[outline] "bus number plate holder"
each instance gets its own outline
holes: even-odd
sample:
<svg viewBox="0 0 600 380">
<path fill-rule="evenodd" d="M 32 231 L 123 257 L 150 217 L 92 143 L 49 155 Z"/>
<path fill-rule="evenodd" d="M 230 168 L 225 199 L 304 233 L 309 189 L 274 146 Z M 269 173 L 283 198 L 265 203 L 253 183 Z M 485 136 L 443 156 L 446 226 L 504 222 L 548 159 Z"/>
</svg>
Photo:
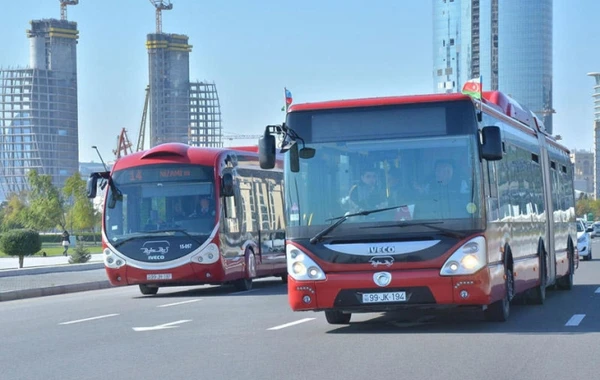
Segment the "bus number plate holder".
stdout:
<svg viewBox="0 0 600 380">
<path fill-rule="evenodd" d="M 164 273 L 162 274 L 147 274 L 147 280 L 168 280 L 172 279 L 172 274 L 170 273 Z"/>
<path fill-rule="evenodd" d="M 397 292 L 393 292 L 371 293 L 366 293 L 362 294 L 362 303 L 372 303 L 395 302 L 406 302 L 406 292 L 402 291 Z"/>
</svg>

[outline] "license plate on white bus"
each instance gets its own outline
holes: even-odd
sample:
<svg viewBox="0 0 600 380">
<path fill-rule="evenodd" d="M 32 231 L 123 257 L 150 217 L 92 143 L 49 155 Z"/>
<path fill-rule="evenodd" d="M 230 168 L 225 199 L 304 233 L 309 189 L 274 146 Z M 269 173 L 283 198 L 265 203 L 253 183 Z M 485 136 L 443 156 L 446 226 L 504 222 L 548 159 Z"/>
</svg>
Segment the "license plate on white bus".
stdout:
<svg viewBox="0 0 600 380">
<path fill-rule="evenodd" d="M 402 302 L 406 301 L 406 293 L 402 291 L 400 292 L 396 292 L 374 293 L 366 293 L 362 295 L 362 303 L 371 303 L 394 302 Z"/>
<path fill-rule="evenodd" d="M 163 274 L 147 274 L 147 280 L 168 280 L 172 279 L 172 274 L 170 273 L 165 273 Z"/>
</svg>

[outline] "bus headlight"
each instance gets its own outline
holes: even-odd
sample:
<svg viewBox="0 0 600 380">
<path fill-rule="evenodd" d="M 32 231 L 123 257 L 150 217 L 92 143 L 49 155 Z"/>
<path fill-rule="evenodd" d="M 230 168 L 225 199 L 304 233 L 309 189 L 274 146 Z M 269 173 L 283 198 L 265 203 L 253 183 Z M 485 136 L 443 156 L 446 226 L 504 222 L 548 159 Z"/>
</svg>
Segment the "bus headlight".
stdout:
<svg viewBox="0 0 600 380">
<path fill-rule="evenodd" d="M 108 248 L 105 248 L 103 252 L 104 254 L 104 262 L 106 267 L 113 269 L 117 269 L 121 267 L 126 264 L 126 262 L 125 258 L 119 255 L 115 252 Z"/>
<path fill-rule="evenodd" d="M 325 274 L 321 268 L 307 255 L 291 244 L 286 244 L 286 251 L 288 270 L 289 275 L 296 280 L 303 281 L 311 280 L 314 281 L 325 280 L 326 278 Z"/>
<path fill-rule="evenodd" d="M 470 240 L 464 244 L 451 255 L 445 263 L 440 271 L 440 275 L 444 276 L 463 275 L 470 275 L 478 271 L 487 264 L 487 254 L 484 237 L 479 236 Z"/>
</svg>

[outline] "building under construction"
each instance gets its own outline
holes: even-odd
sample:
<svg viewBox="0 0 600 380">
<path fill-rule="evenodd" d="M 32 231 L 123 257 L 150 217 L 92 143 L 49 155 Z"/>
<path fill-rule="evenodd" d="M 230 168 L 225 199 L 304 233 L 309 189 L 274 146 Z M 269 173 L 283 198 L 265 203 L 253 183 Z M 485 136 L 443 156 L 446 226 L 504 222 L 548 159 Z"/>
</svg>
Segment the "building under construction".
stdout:
<svg viewBox="0 0 600 380">
<path fill-rule="evenodd" d="M 5 196 L 28 188 L 26 179 L 28 171 L 35 169 L 38 173 L 51 175 L 53 184 L 59 188 L 63 186 L 66 179 L 78 171 L 78 119 L 77 96 L 77 68 L 76 49 L 78 37 L 77 23 L 65 20 L 45 19 L 31 21 L 31 29 L 26 31 L 30 42 L 30 67 L 13 69 L 9 68 L 0 69 L 0 186 Z"/>
<path fill-rule="evenodd" d="M 150 0 L 156 8 L 156 33 L 148 34 L 146 44 L 149 57 L 149 140 L 150 147 L 167 142 L 180 142 L 196 146 L 205 146 L 218 147 L 222 146 L 222 134 L 220 106 L 215 83 L 197 82 L 190 82 L 189 55 L 193 47 L 188 42 L 188 36 L 179 34 L 170 34 L 162 33 L 161 18 L 161 10 L 172 10 L 172 4 L 156 0 Z"/>
</svg>

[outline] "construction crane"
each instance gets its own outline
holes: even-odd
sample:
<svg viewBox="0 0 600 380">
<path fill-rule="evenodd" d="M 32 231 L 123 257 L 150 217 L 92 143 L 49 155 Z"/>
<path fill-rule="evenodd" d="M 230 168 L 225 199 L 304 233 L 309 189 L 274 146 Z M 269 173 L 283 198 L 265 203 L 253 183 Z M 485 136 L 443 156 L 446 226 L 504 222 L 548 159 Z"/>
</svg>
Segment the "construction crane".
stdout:
<svg viewBox="0 0 600 380">
<path fill-rule="evenodd" d="M 113 152 L 117 161 L 120 158 L 133 152 L 131 148 L 132 144 L 128 138 L 126 129 L 122 128 L 121 132 L 117 138 L 117 148 Z"/>
<path fill-rule="evenodd" d="M 61 15 L 61 20 L 67 20 L 67 6 L 70 5 L 77 5 L 79 2 L 79 0 L 58 0 L 60 1 Z"/>
<path fill-rule="evenodd" d="M 154 6 L 156 9 L 156 34 L 161 34 L 162 32 L 162 10 L 170 10 L 173 8 L 173 4 L 170 3 L 170 0 L 165 1 L 163 0 L 149 0 Z"/>
<path fill-rule="evenodd" d="M 144 147 L 145 142 L 146 126 L 147 113 L 149 102 L 149 95 L 150 87 L 148 84 L 145 91 L 145 98 L 143 110 L 142 117 L 139 130 L 137 143 L 136 152 L 142 151 Z"/>
</svg>

